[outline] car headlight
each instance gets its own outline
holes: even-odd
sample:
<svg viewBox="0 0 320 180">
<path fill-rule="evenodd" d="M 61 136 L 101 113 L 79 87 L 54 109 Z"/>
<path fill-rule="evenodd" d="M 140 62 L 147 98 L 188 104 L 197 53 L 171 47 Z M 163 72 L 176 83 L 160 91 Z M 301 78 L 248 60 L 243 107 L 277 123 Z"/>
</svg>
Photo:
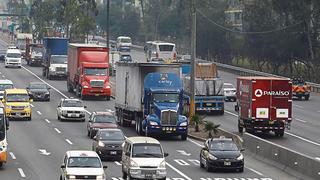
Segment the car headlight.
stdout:
<svg viewBox="0 0 320 180">
<path fill-rule="evenodd" d="M 131 160 L 130 162 L 130 166 L 133 167 L 139 167 L 139 166 L 135 161 Z"/>
<path fill-rule="evenodd" d="M 102 142 L 100 140 L 98 143 L 98 146 L 103 147 L 106 145 Z"/>
<path fill-rule="evenodd" d="M 149 124 L 153 126 L 157 126 L 159 124 L 157 122 L 153 121 L 149 121 Z"/>
<path fill-rule="evenodd" d="M 95 177 L 97 178 L 95 179 L 105 179 L 105 175 L 99 175 Z"/>
<path fill-rule="evenodd" d="M 67 175 L 66 177 L 69 179 L 75 179 L 76 178 L 75 175 Z"/>
<path fill-rule="evenodd" d="M 187 124 L 188 126 L 187 121 L 180 123 L 180 126 L 187 126 Z"/>
<path fill-rule="evenodd" d="M 44 93 L 47 95 L 48 95 L 51 93 L 49 92 Z"/>
<path fill-rule="evenodd" d="M 242 154 L 241 153 L 239 157 L 237 157 L 237 160 L 243 160 L 244 158 Z"/>
<path fill-rule="evenodd" d="M 55 67 L 50 67 L 49 70 L 52 71 L 56 71 Z"/>
<path fill-rule="evenodd" d="M 84 84 L 83 88 L 89 88 L 89 86 L 85 85 Z"/>
<path fill-rule="evenodd" d="M 212 155 L 213 154 L 208 154 L 209 159 L 212 160 L 217 160 L 218 158 Z"/>
<path fill-rule="evenodd" d="M 159 167 L 160 168 L 166 168 L 166 163 L 164 159 L 160 164 Z"/>
<path fill-rule="evenodd" d="M 66 110 L 62 110 L 61 113 L 63 114 L 67 114 L 67 111 Z"/>
</svg>

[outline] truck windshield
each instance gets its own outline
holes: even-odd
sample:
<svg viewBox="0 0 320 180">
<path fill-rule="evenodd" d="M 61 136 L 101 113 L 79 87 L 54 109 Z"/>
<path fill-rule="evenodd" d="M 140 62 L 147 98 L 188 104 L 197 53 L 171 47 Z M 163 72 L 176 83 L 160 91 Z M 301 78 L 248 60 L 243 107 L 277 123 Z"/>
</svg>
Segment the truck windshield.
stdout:
<svg viewBox="0 0 320 180">
<path fill-rule="evenodd" d="M 10 58 L 21 58 L 21 54 L 17 53 L 8 53 L 6 56 Z"/>
<path fill-rule="evenodd" d="M 87 75 L 103 76 L 105 76 L 107 73 L 107 69 L 105 68 L 84 68 L 84 74 Z"/>
<path fill-rule="evenodd" d="M 67 64 L 67 56 L 51 56 L 51 64 Z"/>
<path fill-rule="evenodd" d="M 6 96 L 7 102 L 28 102 L 29 100 L 29 95 L 27 94 L 7 94 Z"/>
<path fill-rule="evenodd" d="M 68 167 L 73 168 L 101 168 L 101 162 L 99 158 L 95 157 L 70 157 L 68 161 Z"/>
<path fill-rule="evenodd" d="M 138 143 L 140 144 L 134 144 L 133 147 L 132 153 L 132 157 L 150 158 L 162 158 L 163 156 L 162 150 L 160 145 L 158 144 L 142 143 Z"/>
<path fill-rule="evenodd" d="M 175 103 L 179 102 L 179 94 L 175 93 L 154 93 L 153 96 L 153 101 L 158 103 L 165 102 Z"/>
<path fill-rule="evenodd" d="M 11 84 L 0 84 L 0 91 L 3 91 L 7 89 L 13 89 L 13 85 Z"/>
</svg>

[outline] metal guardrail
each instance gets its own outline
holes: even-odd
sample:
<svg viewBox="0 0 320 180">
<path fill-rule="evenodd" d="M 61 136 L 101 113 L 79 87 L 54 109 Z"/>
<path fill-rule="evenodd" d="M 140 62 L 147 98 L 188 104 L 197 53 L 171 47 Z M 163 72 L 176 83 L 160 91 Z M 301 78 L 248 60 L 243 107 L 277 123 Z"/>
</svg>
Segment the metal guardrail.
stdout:
<svg viewBox="0 0 320 180">
<path fill-rule="evenodd" d="M 220 70 L 241 76 L 265 76 L 274 77 L 278 77 L 289 78 L 272 74 L 248 69 L 234 66 L 226 64 L 215 62 L 215 63 Z M 312 93 L 313 92 L 320 93 L 320 84 L 313 83 L 311 82 L 307 82 L 308 85 L 310 85 Z M 132 48 L 139 51 L 143 51 L 143 46 L 133 45 L 132 44 Z M 104 41 L 105 43 L 105 39 L 101 38 L 98 38 L 99 41 Z M 114 44 L 117 42 L 115 41 L 109 41 Z M 199 60 L 201 60 L 200 58 Z"/>
</svg>

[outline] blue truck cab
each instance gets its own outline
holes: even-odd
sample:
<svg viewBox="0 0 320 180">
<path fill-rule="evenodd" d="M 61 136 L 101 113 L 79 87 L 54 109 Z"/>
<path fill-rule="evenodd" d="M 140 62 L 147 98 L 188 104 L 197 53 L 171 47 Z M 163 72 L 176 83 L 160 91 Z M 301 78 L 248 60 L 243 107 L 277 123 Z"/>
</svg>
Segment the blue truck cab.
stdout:
<svg viewBox="0 0 320 180">
<path fill-rule="evenodd" d="M 182 82 L 177 74 L 171 73 L 148 73 L 144 79 L 144 116 L 145 118 L 142 122 L 142 127 L 144 132 L 148 135 L 162 134 L 167 135 L 167 134 L 174 135 L 180 135 L 183 140 L 187 139 L 188 123 L 186 116 L 182 115 L 183 111 L 183 89 Z"/>
</svg>

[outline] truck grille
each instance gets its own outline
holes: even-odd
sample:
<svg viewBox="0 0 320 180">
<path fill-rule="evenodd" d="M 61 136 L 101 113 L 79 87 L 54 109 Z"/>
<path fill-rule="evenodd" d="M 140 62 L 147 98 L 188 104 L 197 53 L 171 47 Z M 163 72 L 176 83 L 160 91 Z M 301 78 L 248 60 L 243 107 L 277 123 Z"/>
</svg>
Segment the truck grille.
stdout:
<svg viewBox="0 0 320 180">
<path fill-rule="evenodd" d="M 169 110 L 163 110 L 161 113 L 161 124 L 164 125 L 177 125 L 178 118 L 178 114 L 177 111 Z"/>
<path fill-rule="evenodd" d="M 92 80 L 91 79 L 90 84 L 91 87 L 95 87 L 102 88 L 104 85 L 104 81 L 102 80 Z"/>
<path fill-rule="evenodd" d="M 56 67 L 56 71 L 65 72 L 66 72 L 66 68 L 64 67 Z"/>
</svg>

